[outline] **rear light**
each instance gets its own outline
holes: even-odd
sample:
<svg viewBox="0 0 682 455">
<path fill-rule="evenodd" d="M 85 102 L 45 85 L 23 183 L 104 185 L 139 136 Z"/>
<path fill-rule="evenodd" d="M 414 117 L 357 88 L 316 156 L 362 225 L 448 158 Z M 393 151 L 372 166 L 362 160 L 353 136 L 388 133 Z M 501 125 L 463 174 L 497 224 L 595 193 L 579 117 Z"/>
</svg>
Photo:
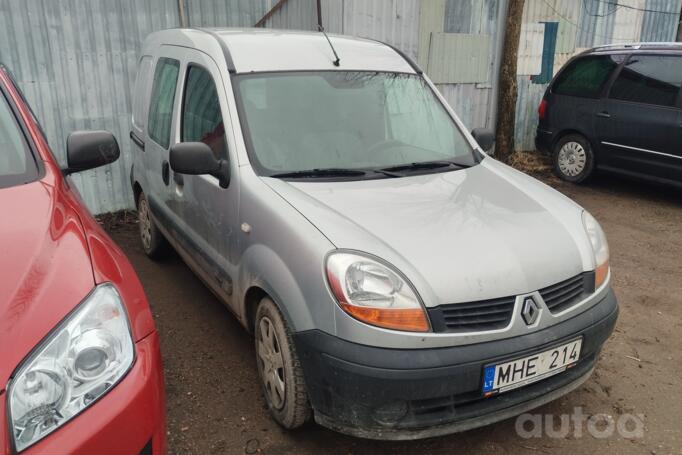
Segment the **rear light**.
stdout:
<svg viewBox="0 0 682 455">
<path fill-rule="evenodd" d="M 538 112 L 539 120 L 544 120 L 546 115 L 547 106 L 547 102 L 544 98 L 539 105 L 538 108 Z"/>
</svg>

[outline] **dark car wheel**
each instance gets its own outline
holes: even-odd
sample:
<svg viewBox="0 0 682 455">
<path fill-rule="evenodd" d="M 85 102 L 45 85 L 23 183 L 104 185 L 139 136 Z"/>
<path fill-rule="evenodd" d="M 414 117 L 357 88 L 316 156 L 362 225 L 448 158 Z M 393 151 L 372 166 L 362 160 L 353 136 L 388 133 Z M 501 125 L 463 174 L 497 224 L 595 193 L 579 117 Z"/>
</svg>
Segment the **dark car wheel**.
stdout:
<svg viewBox="0 0 682 455">
<path fill-rule="evenodd" d="M 591 146 L 588 140 L 582 136 L 577 134 L 572 134 L 563 137 L 558 141 L 553 150 L 553 168 L 557 176 L 569 182 L 578 183 L 585 181 L 592 174 L 594 167 L 594 154 Z"/>
<path fill-rule="evenodd" d="M 168 247 L 165 239 L 155 223 L 151 215 L 148 202 L 143 192 L 139 194 L 138 201 L 138 221 L 140 237 L 144 252 L 152 259 L 157 259 L 163 256 Z"/>
<path fill-rule="evenodd" d="M 271 299 L 266 297 L 259 304 L 256 315 L 255 326 L 255 342 L 258 371 L 268 407 L 275 420 L 283 427 L 287 429 L 293 429 L 301 426 L 310 418 L 311 411 L 302 369 L 288 328 L 277 307 Z"/>
</svg>

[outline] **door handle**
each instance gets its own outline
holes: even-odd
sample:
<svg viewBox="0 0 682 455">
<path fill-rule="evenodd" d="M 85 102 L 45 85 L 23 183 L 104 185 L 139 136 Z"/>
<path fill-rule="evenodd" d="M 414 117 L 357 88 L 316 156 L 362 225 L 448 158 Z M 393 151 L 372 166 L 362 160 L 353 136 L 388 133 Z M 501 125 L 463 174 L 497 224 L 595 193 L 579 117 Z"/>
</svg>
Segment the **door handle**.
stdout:
<svg viewBox="0 0 682 455">
<path fill-rule="evenodd" d="M 176 172 L 174 172 L 173 175 L 173 179 L 178 186 L 183 186 L 184 184 L 184 179 L 183 175 Z"/>
<path fill-rule="evenodd" d="M 602 118 L 610 118 L 611 116 L 608 112 L 604 111 L 597 113 L 596 116 Z"/>
</svg>

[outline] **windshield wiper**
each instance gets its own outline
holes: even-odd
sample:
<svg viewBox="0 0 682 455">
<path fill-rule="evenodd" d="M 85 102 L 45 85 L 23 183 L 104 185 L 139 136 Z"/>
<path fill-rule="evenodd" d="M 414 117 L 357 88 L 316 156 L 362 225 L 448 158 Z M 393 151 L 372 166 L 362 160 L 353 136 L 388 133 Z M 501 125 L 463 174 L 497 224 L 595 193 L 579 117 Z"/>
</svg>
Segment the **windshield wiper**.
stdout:
<svg viewBox="0 0 682 455">
<path fill-rule="evenodd" d="M 378 171 L 387 172 L 396 172 L 418 170 L 424 170 L 435 169 L 454 166 L 460 168 L 466 168 L 471 166 L 451 161 L 429 161 L 427 162 L 418 162 L 407 164 L 378 169 Z"/>
<path fill-rule="evenodd" d="M 303 170 L 271 174 L 270 177 L 277 178 L 305 178 L 328 177 L 358 177 L 366 175 L 366 172 L 361 170 L 340 168 L 317 168 L 315 169 Z"/>
</svg>

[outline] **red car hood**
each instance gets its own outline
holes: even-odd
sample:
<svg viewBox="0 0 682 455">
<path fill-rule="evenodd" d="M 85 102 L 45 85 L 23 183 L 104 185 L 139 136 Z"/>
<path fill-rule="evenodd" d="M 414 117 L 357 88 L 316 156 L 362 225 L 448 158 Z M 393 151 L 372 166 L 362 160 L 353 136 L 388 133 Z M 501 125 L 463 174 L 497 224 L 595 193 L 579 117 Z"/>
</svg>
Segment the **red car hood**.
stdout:
<svg viewBox="0 0 682 455">
<path fill-rule="evenodd" d="M 21 362 L 31 351 L 93 288 L 94 282 L 92 267 L 87 244 L 79 217 L 60 192 L 53 187 L 41 181 L 28 184 L 0 189 L 0 206 L 3 212 L 0 218 L 0 389 L 4 390 L 11 374 Z"/>
</svg>

